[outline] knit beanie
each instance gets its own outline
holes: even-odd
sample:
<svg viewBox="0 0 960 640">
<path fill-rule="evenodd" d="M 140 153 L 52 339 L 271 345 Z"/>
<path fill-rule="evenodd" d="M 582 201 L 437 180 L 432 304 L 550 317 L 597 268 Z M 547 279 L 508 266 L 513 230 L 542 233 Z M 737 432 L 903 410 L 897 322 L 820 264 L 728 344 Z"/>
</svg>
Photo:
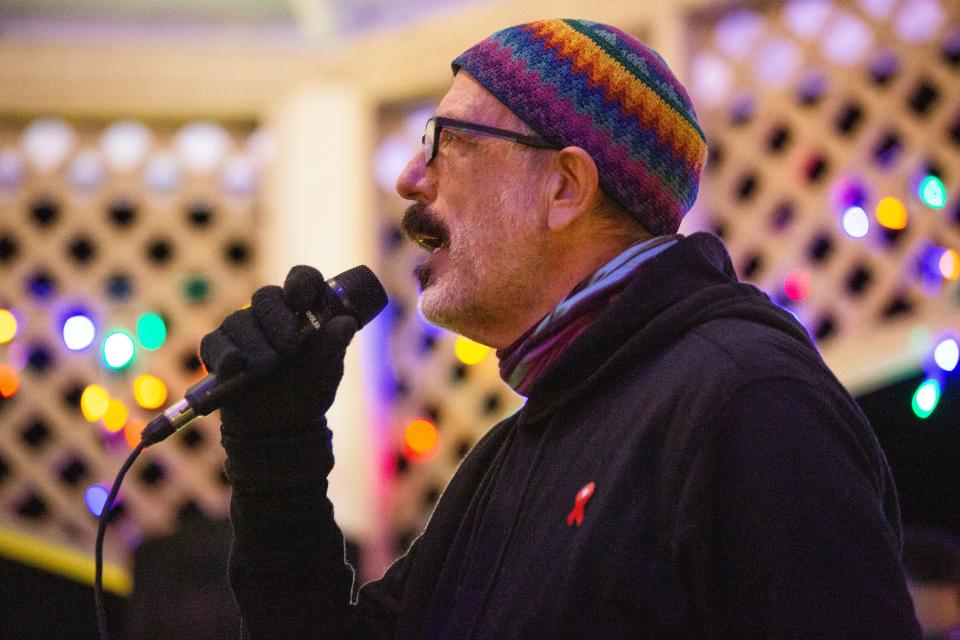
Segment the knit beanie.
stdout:
<svg viewBox="0 0 960 640">
<path fill-rule="evenodd" d="M 586 149 L 597 165 L 601 189 L 655 235 L 675 233 L 681 221 L 696 199 L 701 169 L 706 159 L 707 146 L 688 94 L 660 56 L 637 39 L 612 26 L 584 20 L 558 19 L 527 23 L 501 30 L 466 50 L 451 63 L 455 74 L 462 68 L 549 143 Z"/>
</svg>

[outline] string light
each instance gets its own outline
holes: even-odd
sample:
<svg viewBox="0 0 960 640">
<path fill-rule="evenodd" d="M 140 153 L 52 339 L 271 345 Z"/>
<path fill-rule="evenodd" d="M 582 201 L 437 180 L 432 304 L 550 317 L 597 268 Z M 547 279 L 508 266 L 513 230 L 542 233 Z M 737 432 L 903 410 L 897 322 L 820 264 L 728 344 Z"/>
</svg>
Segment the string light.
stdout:
<svg viewBox="0 0 960 640">
<path fill-rule="evenodd" d="M 134 396 L 138 405 L 147 409 L 155 409 L 163 405 L 167 398 L 168 391 L 164 382 L 160 379 L 151 375 L 141 375 L 136 378 L 134 382 Z"/>
<path fill-rule="evenodd" d="M 960 275 L 960 256 L 956 250 L 952 249 L 945 249 L 941 255 L 938 262 L 938 270 L 944 279 L 952 281 L 957 280 Z"/>
<path fill-rule="evenodd" d="M 107 412 L 110 400 L 109 395 L 105 389 L 97 385 L 89 385 L 84 390 L 81 396 L 80 405 L 81 411 L 85 419 L 90 422 L 95 422 L 104 416 Z"/>
<path fill-rule="evenodd" d="M 912 408 L 915 415 L 921 419 L 925 419 L 932 414 L 939 402 L 941 392 L 941 388 L 939 383 L 936 379 L 928 378 L 919 385 L 912 398 Z"/>
<path fill-rule="evenodd" d="M 902 202 L 896 198 L 892 197 L 885 197 L 877 204 L 876 216 L 879 223 L 886 228 L 894 230 L 902 230 L 907 226 L 908 216 L 906 208 Z"/>
<path fill-rule="evenodd" d="M 109 495 L 109 491 L 106 487 L 96 484 L 87 488 L 84 494 L 86 506 L 92 515 L 99 517 L 101 514 Z"/>
<path fill-rule="evenodd" d="M 455 341 L 454 348 L 456 357 L 464 364 L 469 365 L 474 365 L 483 361 L 490 351 L 490 347 L 478 343 L 463 336 L 458 336 Z"/>
<path fill-rule="evenodd" d="M 931 175 L 924 178 L 920 184 L 918 194 L 921 200 L 926 206 L 936 209 L 941 209 L 945 207 L 947 200 L 947 196 L 945 187 L 942 181 L 938 177 Z"/>
<path fill-rule="evenodd" d="M 112 397 L 108 403 L 108 407 L 102 419 L 104 427 L 111 433 L 119 431 L 123 428 L 127 420 L 129 413 L 125 404 L 121 401 Z"/>
<path fill-rule="evenodd" d="M 87 316 L 81 313 L 77 313 L 67 318 L 62 327 L 62 335 L 65 346 L 72 351 L 77 351 L 82 350 L 90 346 L 95 339 L 96 331 L 93 321 Z"/>
<path fill-rule="evenodd" d="M 784 279 L 783 289 L 785 294 L 793 301 L 801 301 L 805 299 L 809 296 L 812 282 L 812 278 L 807 270 L 800 268 L 789 271 Z"/>
<path fill-rule="evenodd" d="M 949 372 L 954 370 L 960 360 L 960 348 L 955 338 L 945 338 L 938 343 L 934 350 L 934 360 L 938 367 L 944 371 Z"/>
<path fill-rule="evenodd" d="M 103 345 L 102 354 L 104 362 L 109 368 L 117 370 L 126 367 L 133 361 L 135 354 L 135 346 L 133 340 L 129 334 L 124 331 L 114 331 L 106 336 Z"/>
<path fill-rule="evenodd" d="M 866 236 L 869 230 L 869 218 L 863 208 L 859 206 L 851 206 L 846 209 L 842 216 L 842 227 L 845 233 L 849 236 L 858 239 Z"/>
<path fill-rule="evenodd" d="M 0 364 L 0 395 L 4 398 L 11 398 L 17 391 L 20 384 L 20 377 L 18 371 L 8 364 Z"/>
<path fill-rule="evenodd" d="M 137 336 L 141 346 L 148 351 L 159 349 L 165 342 L 167 333 L 166 324 L 162 317 L 155 313 L 147 313 L 140 316 L 137 321 L 136 328 Z"/>
<path fill-rule="evenodd" d="M 408 458 L 424 459 L 434 452 L 438 444 L 439 438 L 436 426 L 428 420 L 424 419 L 416 419 L 407 425 L 404 431 L 404 443 Z"/>
<path fill-rule="evenodd" d="M 0 345 L 11 341 L 16 336 L 18 325 L 15 317 L 12 312 L 7 309 L 0 309 Z"/>
</svg>

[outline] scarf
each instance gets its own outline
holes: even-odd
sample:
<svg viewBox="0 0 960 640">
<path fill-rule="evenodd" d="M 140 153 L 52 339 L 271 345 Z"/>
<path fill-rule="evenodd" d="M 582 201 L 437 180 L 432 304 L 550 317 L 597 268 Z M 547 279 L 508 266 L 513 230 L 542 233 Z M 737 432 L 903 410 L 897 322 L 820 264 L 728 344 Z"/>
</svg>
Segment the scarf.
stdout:
<svg viewBox="0 0 960 640">
<path fill-rule="evenodd" d="M 575 286 L 571 292 L 546 316 L 518 338 L 513 344 L 496 352 L 500 362 L 500 375 L 519 395 L 526 396 L 533 385 L 564 350 L 570 344 L 587 329 L 623 289 L 641 264 L 670 247 L 679 239 L 680 235 L 666 235 L 647 239 L 631 246 Z"/>
</svg>

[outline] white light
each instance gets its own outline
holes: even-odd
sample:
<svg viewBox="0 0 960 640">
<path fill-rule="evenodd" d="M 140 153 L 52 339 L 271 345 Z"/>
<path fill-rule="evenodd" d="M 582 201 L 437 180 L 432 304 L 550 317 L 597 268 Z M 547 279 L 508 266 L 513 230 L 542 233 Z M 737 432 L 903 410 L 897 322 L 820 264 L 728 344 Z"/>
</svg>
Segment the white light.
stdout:
<svg viewBox="0 0 960 640">
<path fill-rule="evenodd" d="M 253 192 L 259 183 L 259 173 L 257 165 L 251 155 L 232 155 L 225 162 L 221 171 L 220 180 L 223 187 L 227 192 L 238 194 L 249 194 Z"/>
<path fill-rule="evenodd" d="M 78 351 L 87 348 L 95 339 L 96 330 L 93 322 L 86 316 L 77 314 L 70 317 L 65 321 L 62 332 L 64 342 L 67 348 L 73 351 Z"/>
<path fill-rule="evenodd" d="M 733 85 L 733 73 L 729 65 L 720 56 L 707 52 L 698 54 L 693 60 L 691 72 L 692 76 L 691 88 L 701 104 L 708 106 L 716 106 L 722 103 L 729 93 Z"/>
<path fill-rule="evenodd" d="M 113 171 L 120 173 L 130 171 L 142 163 L 153 142 L 153 137 L 151 131 L 141 123 L 133 121 L 118 121 L 105 129 L 101 137 L 100 144 L 108 164 Z"/>
<path fill-rule="evenodd" d="M 419 149 L 422 155 L 422 146 L 411 144 L 411 140 L 404 141 L 399 135 L 390 135 L 384 139 L 377 149 L 374 158 L 374 172 L 375 178 L 380 188 L 388 193 L 393 193 L 398 176 Z"/>
<path fill-rule="evenodd" d="M 23 162 L 19 153 L 12 149 L 7 148 L 0 151 L 0 187 L 11 189 L 19 187 L 23 180 L 24 176 Z"/>
<path fill-rule="evenodd" d="M 943 19 L 943 11 L 937 0 L 910 0 L 903 5 L 896 20 L 896 29 L 899 35 L 906 41 L 916 43 L 929 41 L 936 33 Z"/>
<path fill-rule="evenodd" d="M 222 127 L 216 124 L 207 122 L 196 122 L 185 125 L 177 133 L 175 139 L 175 147 L 182 164 L 189 172 L 201 174 L 210 172 L 217 168 L 231 145 L 230 137 Z"/>
<path fill-rule="evenodd" d="M 133 359 L 135 352 L 135 346 L 131 337 L 127 334 L 123 332 L 116 332 L 107 336 L 103 345 L 103 358 L 108 367 L 115 369 L 123 368 L 129 364 Z"/>
<path fill-rule="evenodd" d="M 56 169 L 68 156 L 74 144 L 74 131 L 66 122 L 54 119 L 41 119 L 33 122 L 24 130 L 22 142 L 25 153 L 31 163 L 41 171 L 47 172 Z"/>
<path fill-rule="evenodd" d="M 803 39 L 811 39 L 817 35 L 825 23 L 832 9 L 832 2 L 825 0 L 792 0 L 784 7 L 783 16 L 787 24 L 794 33 Z"/>
<path fill-rule="evenodd" d="M 714 40 L 718 48 L 728 56 L 735 59 L 740 60 L 753 52 L 755 41 L 763 29 L 764 24 L 760 16 L 753 12 L 745 10 L 738 10 L 730 13 L 719 22 L 714 33 Z"/>
<path fill-rule="evenodd" d="M 872 44 L 873 34 L 865 24 L 853 14 L 846 12 L 840 12 L 833 20 L 821 38 L 822 47 L 827 58 L 840 65 L 852 65 L 858 63 L 863 57 Z"/>
<path fill-rule="evenodd" d="M 69 179 L 72 185 L 80 189 L 92 190 L 98 187 L 103 183 L 104 177 L 104 173 L 102 164 L 99 155 L 95 152 L 87 150 L 78 153 L 69 165 Z"/>
<path fill-rule="evenodd" d="M 945 371 L 949 372 L 954 370 L 960 360 L 960 347 L 955 339 L 948 338 L 941 341 L 936 347 L 934 351 L 934 359 L 938 367 Z"/>
<path fill-rule="evenodd" d="M 181 181 L 181 172 L 176 157 L 170 152 L 160 152 L 151 157 L 144 171 L 144 182 L 147 187 L 156 191 L 166 192 L 175 190 Z"/>
<path fill-rule="evenodd" d="M 846 209 L 843 214 L 842 219 L 842 227 L 845 233 L 854 238 L 862 238 L 867 235 L 869 228 L 869 217 L 861 207 L 854 206 Z"/>
</svg>

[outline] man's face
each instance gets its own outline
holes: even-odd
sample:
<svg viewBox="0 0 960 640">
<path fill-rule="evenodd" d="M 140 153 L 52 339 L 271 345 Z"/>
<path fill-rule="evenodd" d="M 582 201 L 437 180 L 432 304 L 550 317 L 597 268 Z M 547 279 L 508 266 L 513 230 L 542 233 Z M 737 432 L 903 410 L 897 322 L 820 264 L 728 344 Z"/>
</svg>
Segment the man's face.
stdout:
<svg viewBox="0 0 960 640">
<path fill-rule="evenodd" d="M 540 173 L 529 154 L 540 153 L 510 142 L 444 129 L 437 157 L 426 167 L 422 151 L 414 155 L 398 179 L 397 193 L 415 202 L 404 217 L 404 228 L 408 235 L 432 252 L 420 270 L 421 289 L 420 310 L 432 322 L 495 347 L 507 346 L 532 322 L 524 312 L 536 298 L 545 274 L 547 229 L 541 212 Z M 437 115 L 528 133 L 529 128 L 464 71 L 459 72 L 437 109 Z"/>
</svg>

